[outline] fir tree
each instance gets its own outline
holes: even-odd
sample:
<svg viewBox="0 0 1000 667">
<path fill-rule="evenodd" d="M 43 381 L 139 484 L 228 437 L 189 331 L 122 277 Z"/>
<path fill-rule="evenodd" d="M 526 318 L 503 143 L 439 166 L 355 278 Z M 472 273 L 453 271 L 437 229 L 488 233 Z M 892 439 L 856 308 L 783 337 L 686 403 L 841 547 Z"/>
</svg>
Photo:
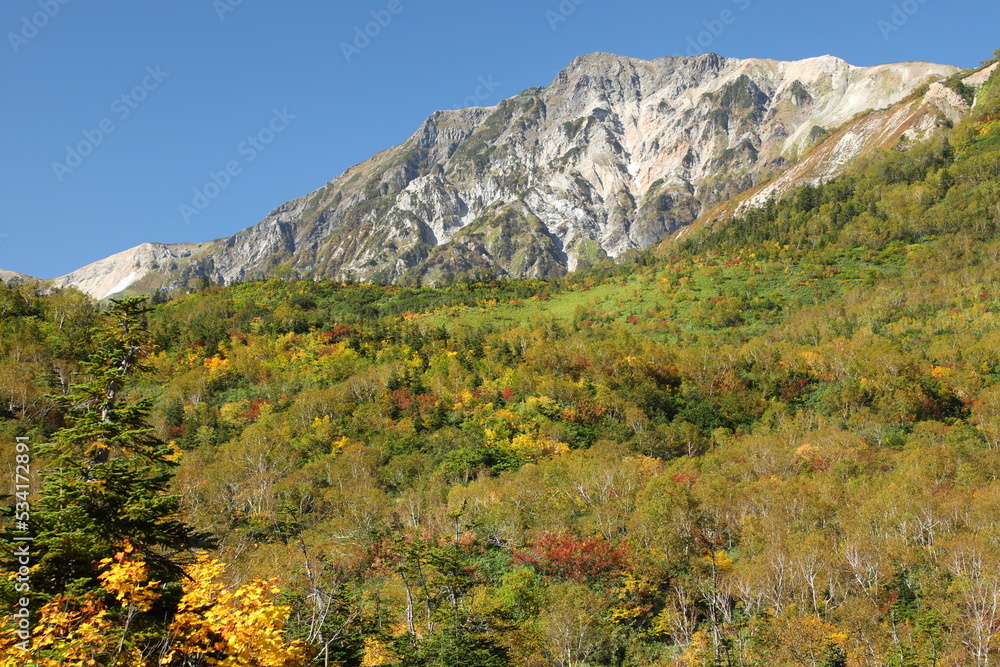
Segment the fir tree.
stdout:
<svg viewBox="0 0 1000 667">
<path fill-rule="evenodd" d="M 99 560 L 113 556 L 123 544 L 130 543 L 144 555 L 150 567 L 152 578 L 168 586 L 181 581 L 181 566 L 192 548 L 209 546 L 211 540 L 184 523 L 179 516 L 181 497 L 168 492 L 175 468 L 174 451 L 156 437 L 146 420 L 151 400 L 131 400 L 123 393 L 129 381 L 147 368 L 146 361 L 151 347 L 143 319 L 148 310 L 141 297 L 113 300 L 104 322 L 94 333 L 97 351 L 83 367 L 88 379 L 72 385 L 68 394 L 57 398 L 65 410 L 68 425 L 55 433 L 51 442 L 40 449 L 51 463 L 43 476 L 41 495 L 33 515 L 37 564 L 33 573 L 33 588 L 47 595 L 80 595 L 98 588 Z"/>
</svg>

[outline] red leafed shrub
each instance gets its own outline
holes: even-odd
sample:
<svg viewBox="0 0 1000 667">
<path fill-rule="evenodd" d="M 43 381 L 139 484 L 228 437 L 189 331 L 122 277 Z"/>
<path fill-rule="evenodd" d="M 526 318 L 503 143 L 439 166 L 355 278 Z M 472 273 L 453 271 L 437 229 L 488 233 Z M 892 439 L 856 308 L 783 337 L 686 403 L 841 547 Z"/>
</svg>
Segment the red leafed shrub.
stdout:
<svg viewBox="0 0 1000 667">
<path fill-rule="evenodd" d="M 262 406 L 271 404 L 271 401 L 267 399 L 261 399 L 257 398 L 252 401 L 248 410 L 243 414 L 243 419 L 248 422 L 255 422 L 260 416 Z"/>
<path fill-rule="evenodd" d="M 797 378 L 795 379 L 791 379 L 781 388 L 780 393 L 782 400 L 789 401 L 799 397 L 809 384 L 809 380 L 805 378 Z"/>
<path fill-rule="evenodd" d="M 390 396 L 390 403 L 396 408 L 404 412 L 409 410 L 415 401 L 415 397 L 411 391 L 405 387 L 393 391 Z"/>
<path fill-rule="evenodd" d="M 532 567 L 544 576 L 550 578 L 583 582 L 616 576 L 625 571 L 628 552 L 627 547 L 623 544 L 616 546 L 599 537 L 579 537 L 563 534 L 547 532 L 543 534 L 528 551 L 514 553 L 514 560 Z"/>
<path fill-rule="evenodd" d="M 515 394 L 512 388 L 507 387 L 501 388 L 500 395 L 504 401 L 510 401 L 514 398 Z"/>
<path fill-rule="evenodd" d="M 592 407 L 584 405 L 565 409 L 561 416 L 562 420 L 574 423 L 585 424 L 596 424 L 600 422 L 605 411 L 604 406 L 598 405 Z"/>
<path fill-rule="evenodd" d="M 697 471 L 691 472 L 684 471 L 686 472 L 680 472 L 673 475 L 673 480 L 676 484 L 684 486 L 691 487 L 697 482 L 700 477 L 700 472 Z"/>
<path fill-rule="evenodd" d="M 338 322 L 331 330 L 316 334 L 318 340 L 325 343 L 332 343 L 339 342 L 350 337 L 354 330 L 349 326 Z"/>
</svg>

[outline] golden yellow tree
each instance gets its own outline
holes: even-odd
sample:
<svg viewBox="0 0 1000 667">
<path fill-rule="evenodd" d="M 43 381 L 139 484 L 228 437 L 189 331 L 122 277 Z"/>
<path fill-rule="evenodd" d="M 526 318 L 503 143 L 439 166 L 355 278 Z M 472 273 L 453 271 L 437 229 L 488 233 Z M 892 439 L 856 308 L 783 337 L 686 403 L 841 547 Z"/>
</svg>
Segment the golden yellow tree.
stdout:
<svg viewBox="0 0 1000 667">
<path fill-rule="evenodd" d="M 293 667 L 307 661 L 303 644 L 286 640 L 284 630 L 290 609 L 275 604 L 274 598 L 280 591 L 273 582 L 254 580 L 234 590 L 223 581 L 224 565 L 201 552 L 195 563 L 185 568 L 186 579 L 179 604 L 171 622 L 157 632 L 132 632 L 131 622 L 138 614 L 149 610 L 162 595 L 157 581 L 149 581 L 149 570 L 141 555 L 128 543 L 114 557 L 102 560 L 101 584 L 103 596 L 91 595 L 81 601 L 60 597 L 40 608 L 29 639 L 20 638 L 12 627 L 0 632 L 0 667 L 23 666 L 28 659 L 40 667 L 70 667 L 111 664 L 127 667 L 192 667 L 205 664 L 223 667 Z"/>
</svg>

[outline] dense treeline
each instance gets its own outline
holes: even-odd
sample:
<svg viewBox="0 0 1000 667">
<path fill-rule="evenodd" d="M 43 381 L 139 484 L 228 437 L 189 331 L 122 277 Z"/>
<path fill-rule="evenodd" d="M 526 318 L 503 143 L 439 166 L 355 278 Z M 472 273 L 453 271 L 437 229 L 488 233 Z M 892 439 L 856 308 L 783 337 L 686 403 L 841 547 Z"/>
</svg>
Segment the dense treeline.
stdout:
<svg viewBox="0 0 1000 667">
<path fill-rule="evenodd" d="M 168 447 L 186 524 L 214 537 L 216 565 L 200 556 L 182 564 L 191 583 L 157 588 L 148 583 L 158 549 L 108 543 L 106 570 L 88 604 L 120 620 L 169 602 L 188 610 L 170 627 L 187 637 L 219 637 L 219 664 L 468 665 L 990 665 L 1000 658 L 1000 131 L 1000 102 L 988 87 L 968 120 L 924 144 L 901 148 L 830 183 L 808 187 L 670 251 L 549 282 L 483 282 L 428 289 L 270 281 L 180 296 L 148 312 L 146 371 L 127 385 L 129 399 L 146 406 L 155 439 Z M 88 333 L 106 321 L 94 303 L 71 291 L 46 294 L 21 286 L 0 289 L 2 452 L 13 461 L 15 435 L 59 442 L 76 423 L 60 398 L 98 371 L 83 363 L 102 350 Z M 241 649 L 239 630 L 210 626 L 205 599 L 238 599 L 269 631 L 266 652 Z M 102 633 L 137 651 L 156 634 L 149 619 L 146 639 L 81 612 L 83 621 L 65 620 L 59 632 L 99 645 Z M 213 655 L 199 644 L 167 664 L 194 664 Z M 95 664 L 111 664 L 110 654 L 93 649 Z M 253 582 L 276 577 L 280 593 Z M 45 656 L 60 665 L 58 640 Z M 70 616 L 76 601 L 59 602 Z"/>
</svg>

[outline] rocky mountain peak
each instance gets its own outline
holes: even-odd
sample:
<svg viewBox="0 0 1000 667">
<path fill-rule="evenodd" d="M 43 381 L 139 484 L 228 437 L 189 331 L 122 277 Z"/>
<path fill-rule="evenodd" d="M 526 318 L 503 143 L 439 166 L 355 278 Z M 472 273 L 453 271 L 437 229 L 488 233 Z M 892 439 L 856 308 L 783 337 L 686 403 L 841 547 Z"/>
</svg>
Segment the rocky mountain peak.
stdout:
<svg viewBox="0 0 1000 667">
<path fill-rule="evenodd" d="M 713 54 L 640 60 L 603 52 L 577 57 L 545 87 L 531 88 L 494 106 L 435 112 L 405 142 L 347 170 L 317 191 L 276 208 L 265 220 L 229 238 L 195 246 L 142 246 L 64 277 L 61 284 L 75 284 L 100 297 L 123 285 L 136 289 L 174 285 L 198 276 L 224 283 L 267 277 L 277 269 L 307 279 L 438 282 L 466 274 L 549 278 L 656 242 L 693 221 L 713 205 L 758 186 L 787 171 L 822 138 L 869 110 L 893 107 L 922 84 L 951 75 L 957 68 L 921 62 L 858 68 L 830 55 L 795 62 L 726 58 Z M 864 148 L 842 145 L 836 164 Z"/>
</svg>

